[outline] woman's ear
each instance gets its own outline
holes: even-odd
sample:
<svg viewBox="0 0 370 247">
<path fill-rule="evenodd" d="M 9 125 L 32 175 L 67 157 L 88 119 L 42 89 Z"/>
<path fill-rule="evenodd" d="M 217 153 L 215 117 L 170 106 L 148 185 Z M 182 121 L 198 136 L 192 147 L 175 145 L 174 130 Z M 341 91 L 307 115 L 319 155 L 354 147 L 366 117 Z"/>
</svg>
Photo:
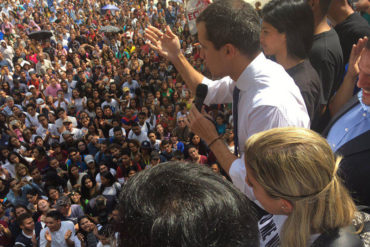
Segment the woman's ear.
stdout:
<svg viewBox="0 0 370 247">
<path fill-rule="evenodd" d="M 292 213 L 294 206 L 293 208 L 293 204 L 289 201 L 281 198 L 280 201 L 281 206 L 281 210 L 282 214 L 288 215 Z"/>
</svg>

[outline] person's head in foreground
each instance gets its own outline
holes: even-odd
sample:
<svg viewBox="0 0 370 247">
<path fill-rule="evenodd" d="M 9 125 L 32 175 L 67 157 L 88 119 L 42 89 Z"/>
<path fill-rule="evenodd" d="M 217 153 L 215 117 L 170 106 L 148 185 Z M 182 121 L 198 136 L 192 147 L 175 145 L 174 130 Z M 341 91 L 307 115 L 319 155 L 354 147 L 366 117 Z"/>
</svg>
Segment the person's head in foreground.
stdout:
<svg viewBox="0 0 370 247">
<path fill-rule="evenodd" d="M 180 162 L 169 162 L 160 164 L 150 169 L 145 170 L 132 177 L 123 187 L 119 201 L 118 209 L 121 213 L 117 228 L 120 233 L 120 246 L 130 247 L 153 246 L 164 247 L 168 246 L 175 247 L 180 246 L 199 247 L 212 246 L 217 247 L 258 246 L 257 220 L 247 198 L 230 183 L 214 173 L 209 168 L 190 163 Z"/>
<path fill-rule="evenodd" d="M 280 246 L 309 246 L 310 237 L 312 234 L 323 233 L 338 228 L 350 225 L 355 214 L 355 205 L 348 193 L 339 180 L 337 174 L 340 159 L 335 157 L 326 140 L 316 133 L 308 129 L 288 127 L 273 129 L 255 134 L 246 142 L 245 151 L 245 161 L 247 173 L 246 182 L 252 187 L 257 200 L 261 203 L 265 210 L 271 214 L 288 216 L 280 233 Z"/>
</svg>

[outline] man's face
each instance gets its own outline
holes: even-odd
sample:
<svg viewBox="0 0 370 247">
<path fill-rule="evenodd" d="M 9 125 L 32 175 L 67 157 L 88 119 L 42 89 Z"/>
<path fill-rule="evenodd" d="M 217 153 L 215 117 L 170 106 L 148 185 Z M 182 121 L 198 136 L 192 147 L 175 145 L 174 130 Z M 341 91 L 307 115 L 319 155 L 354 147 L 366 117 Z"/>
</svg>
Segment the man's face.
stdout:
<svg viewBox="0 0 370 247">
<path fill-rule="evenodd" d="M 204 59 L 206 65 L 208 69 L 211 73 L 213 77 L 218 78 L 223 77 L 227 75 L 226 71 L 223 71 L 225 66 L 224 65 L 223 61 L 225 61 L 225 58 L 222 51 L 222 47 L 220 50 L 216 50 L 212 42 L 207 39 L 206 28 L 204 21 L 197 24 L 197 26 L 199 43 L 200 43 L 202 47 L 201 52 L 201 58 Z"/>
<path fill-rule="evenodd" d="M 45 222 L 46 226 L 48 227 L 51 232 L 54 232 L 59 230 L 61 225 L 61 221 L 59 220 L 57 220 L 51 217 L 46 217 Z"/>
<path fill-rule="evenodd" d="M 144 124 L 145 118 L 145 116 L 143 115 L 139 115 L 138 118 L 140 124 Z"/>
<path fill-rule="evenodd" d="M 16 216 L 20 216 L 22 214 L 27 213 L 27 212 L 24 208 L 20 207 L 16 209 L 15 212 Z"/>
<path fill-rule="evenodd" d="M 115 131 L 114 133 L 114 137 L 117 139 L 122 139 L 123 138 L 123 134 L 122 130 L 118 130 L 120 131 Z"/>
<path fill-rule="evenodd" d="M 149 135 L 149 139 L 153 144 L 156 140 L 156 135 L 154 133 L 150 133 Z"/>
<path fill-rule="evenodd" d="M 127 165 L 130 164 L 130 157 L 127 155 L 125 154 L 121 156 L 121 160 L 123 165 Z"/>
<path fill-rule="evenodd" d="M 20 226 L 21 229 L 24 230 L 29 231 L 33 231 L 34 229 L 34 220 L 31 218 L 26 218 Z"/>
<path fill-rule="evenodd" d="M 179 118 L 178 121 L 178 125 L 180 128 L 184 128 L 186 126 L 184 118 Z"/>
<path fill-rule="evenodd" d="M 35 109 L 33 107 L 29 107 L 28 106 L 27 111 L 31 116 L 34 116 L 35 114 Z"/>
<path fill-rule="evenodd" d="M 79 152 L 72 152 L 71 151 L 70 156 L 73 161 L 78 161 L 80 157 L 79 156 Z"/>
<path fill-rule="evenodd" d="M 140 135 L 141 133 L 141 128 L 138 126 L 134 126 L 132 129 L 132 130 L 136 135 Z"/>
<path fill-rule="evenodd" d="M 100 173 L 107 172 L 108 171 L 108 167 L 106 165 L 102 165 L 99 167 Z"/>
<path fill-rule="evenodd" d="M 65 216 L 68 216 L 69 208 L 70 210 L 70 205 L 62 205 L 64 206 L 60 206 L 58 209 L 61 214 Z"/>
<path fill-rule="evenodd" d="M 358 87 L 362 89 L 363 97 L 362 95 L 362 100 L 364 104 L 369 106 L 370 104 L 370 50 L 365 48 L 365 50 L 361 57 L 359 64 L 359 70 L 360 70 L 359 74 L 359 78 L 357 84 Z"/>
<path fill-rule="evenodd" d="M 31 174 L 31 175 L 34 181 L 35 179 L 36 181 L 41 179 L 41 174 L 39 170 L 38 169 L 34 169 Z"/>
</svg>

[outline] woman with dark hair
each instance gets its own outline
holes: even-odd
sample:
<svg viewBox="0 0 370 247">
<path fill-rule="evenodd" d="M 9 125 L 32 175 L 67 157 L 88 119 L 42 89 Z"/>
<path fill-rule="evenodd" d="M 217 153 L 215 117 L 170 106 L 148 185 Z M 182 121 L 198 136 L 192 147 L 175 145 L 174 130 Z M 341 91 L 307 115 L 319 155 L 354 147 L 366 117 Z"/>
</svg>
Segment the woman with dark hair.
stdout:
<svg viewBox="0 0 370 247">
<path fill-rule="evenodd" d="M 34 146 L 37 147 L 41 147 L 46 149 L 47 150 L 48 150 L 50 146 L 49 145 L 49 144 L 44 142 L 43 138 L 40 136 L 36 136 L 34 139 Z"/>
<path fill-rule="evenodd" d="M 100 173 L 101 177 L 101 189 L 102 193 L 101 194 L 103 195 L 118 196 L 120 189 L 121 191 L 121 186 L 116 180 L 112 173 L 108 171 L 107 171 Z"/>
<path fill-rule="evenodd" d="M 84 198 L 82 198 L 80 190 L 76 189 L 71 189 L 73 190 L 69 193 L 68 197 L 70 198 L 71 202 L 71 204 L 75 204 L 79 205 L 84 211 L 84 209 L 86 205 L 85 200 L 82 199 Z"/>
<path fill-rule="evenodd" d="M 80 154 L 83 155 L 88 155 L 89 153 L 89 151 L 88 151 L 86 142 L 83 140 L 79 140 L 77 143 L 77 147 Z"/>
<path fill-rule="evenodd" d="M 84 175 L 85 177 L 86 173 L 82 172 L 81 174 L 79 171 L 79 167 L 75 164 L 70 164 L 68 168 L 68 175 L 69 179 L 67 183 L 67 187 L 68 191 L 72 191 L 72 189 L 79 189 L 81 186 L 81 182 Z"/>
<path fill-rule="evenodd" d="M 8 148 L 9 147 L 4 146 L 0 146 L 0 165 L 2 166 L 8 163 L 9 163 L 8 156 L 10 152 Z"/>
<path fill-rule="evenodd" d="M 98 232 L 97 231 L 97 227 L 94 223 L 94 222 L 90 217 L 85 215 L 85 216 L 80 217 L 78 220 L 78 231 L 76 234 L 81 243 L 81 247 L 96 247 L 98 242 L 97 236 Z"/>
<path fill-rule="evenodd" d="M 85 110 L 87 114 L 88 114 L 90 118 L 94 118 L 96 117 L 95 108 L 95 104 L 93 100 L 89 98 L 88 100 L 87 98 L 86 109 L 87 110 Z"/>
<path fill-rule="evenodd" d="M 190 145 L 194 146 L 198 151 L 199 154 L 202 155 L 207 156 L 209 151 L 209 150 L 206 144 L 203 140 L 201 140 L 199 136 L 193 133 L 190 133 Z M 187 151 L 184 153 L 188 153 L 188 151 Z M 188 147 L 187 148 L 188 150 Z"/>
<path fill-rule="evenodd" d="M 49 158 L 44 148 L 39 146 L 37 146 L 32 149 L 32 154 L 34 158 L 33 162 L 31 164 L 32 166 L 36 166 L 39 170 L 39 171 L 43 173 L 49 166 Z"/>
<path fill-rule="evenodd" d="M 56 187 L 50 186 L 47 189 L 47 195 L 49 200 L 50 206 L 51 207 L 55 207 L 56 203 L 56 202 L 59 198 L 60 197 L 60 193 L 58 189 Z"/>
<path fill-rule="evenodd" d="M 100 189 L 100 185 L 96 183 L 96 180 L 88 174 L 84 176 L 83 177 L 81 181 L 81 195 L 84 200 L 89 200 L 99 195 Z"/>
<path fill-rule="evenodd" d="M 321 105 L 326 102 L 321 102 L 322 88 L 320 78 L 308 59 L 308 55 L 312 46 L 314 30 L 314 22 L 312 10 L 306 0 L 272 0 L 263 7 L 262 12 L 263 21 L 260 39 L 261 45 L 265 54 L 271 56 L 275 57 L 277 62 L 282 65 L 287 72 L 294 80 L 300 90 L 306 105 L 311 121 L 311 128 L 316 129 L 321 113 Z"/>
</svg>

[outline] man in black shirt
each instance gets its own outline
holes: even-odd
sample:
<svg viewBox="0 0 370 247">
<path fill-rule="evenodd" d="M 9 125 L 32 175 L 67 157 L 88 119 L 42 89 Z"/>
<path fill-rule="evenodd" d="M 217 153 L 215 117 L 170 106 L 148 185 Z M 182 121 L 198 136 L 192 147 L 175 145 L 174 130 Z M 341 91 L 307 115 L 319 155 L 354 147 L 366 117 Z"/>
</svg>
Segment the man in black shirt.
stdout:
<svg viewBox="0 0 370 247">
<path fill-rule="evenodd" d="M 343 78 L 344 71 L 343 56 L 342 50 L 338 36 L 335 30 L 330 27 L 327 22 L 327 14 L 331 0 L 310 0 L 310 4 L 313 10 L 314 22 L 315 27 L 313 44 L 309 56 L 310 61 L 312 65 L 317 72 L 321 80 L 322 86 L 322 93 L 320 103 L 324 106 L 323 110 L 324 110 L 323 114 L 320 118 L 320 122 L 316 130 L 321 131 L 326 125 L 330 118 L 325 106 L 329 103 L 330 99 L 338 88 Z"/>
<path fill-rule="evenodd" d="M 359 13 L 355 13 L 354 11 L 347 1 L 348 0 L 336 0 L 331 3 L 328 14 L 328 17 L 333 25 L 339 37 L 343 53 L 344 64 L 347 64 L 353 44 L 356 44 L 359 39 L 365 36 L 370 36 L 370 28 L 367 22 Z"/>
<path fill-rule="evenodd" d="M 40 234 L 41 226 L 39 223 L 37 229 L 35 229 L 35 223 L 30 213 L 25 213 L 20 215 L 17 219 L 17 221 L 19 225 L 22 230 L 22 232 L 16 237 L 14 245 L 16 247 L 36 247 L 37 245 L 37 241 L 39 236 L 35 236 Z"/>
</svg>

